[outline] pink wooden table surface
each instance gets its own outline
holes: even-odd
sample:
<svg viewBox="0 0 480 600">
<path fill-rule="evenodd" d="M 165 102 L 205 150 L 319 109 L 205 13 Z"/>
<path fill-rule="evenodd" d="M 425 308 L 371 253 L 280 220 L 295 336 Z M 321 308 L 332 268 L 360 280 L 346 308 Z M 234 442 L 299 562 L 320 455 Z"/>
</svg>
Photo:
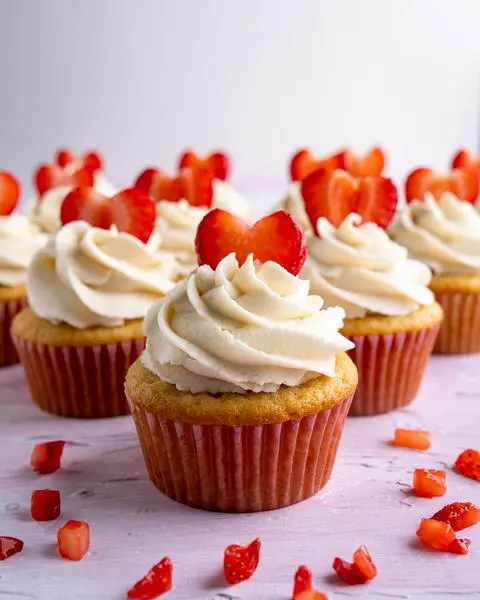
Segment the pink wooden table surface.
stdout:
<svg viewBox="0 0 480 600">
<path fill-rule="evenodd" d="M 480 527 L 464 532 L 472 541 L 471 554 L 466 557 L 429 552 L 416 542 L 415 532 L 421 517 L 431 515 L 446 503 L 454 500 L 480 502 L 480 484 L 454 473 L 450 467 L 462 448 L 480 446 L 480 356 L 432 359 L 420 397 L 411 408 L 377 418 L 349 419 L 330 486 L 311 500 L 277 512 L 241 515 L 216 514 L 189 509 L 162 496 L 148 480 L 131 418 L 93 421 L 68 420 L 43 414 L 30 403 L 21 368 L 15 367 L 0 371 L 0 534 L 18 536 L 26 542 L 24 552 L 0 564 L 0 598 L 65 599 L 120 599 L 126 597 L 126 590 L 165 554 L 174 562 L 174 590 L 165 597 L 174 600 L 224 600 L 234 598 L 244 600 L 289 600 L 296 566 L 305 563 L 314 571 L 316 587 L 334 599 L 343 597 L 424 599 L 443 598 L 480 599 Z M 230 543 L 246 543 L 258 535 L 262 540 L 261 564 L 253 579 L 232 588 L 224 585 L 221 574 L 223 548 Z M 332 576 L 331 564 L 335 554 L 348 559 L 360 544 L 367 544 L 379 568 L 379 577 L 368 586 L 348 587 Z M 90 522 L 92 542 L 90 554 L 78 564 L 59 559 L 55 544 L 57 528 L 71 517 Z M 64 468 L 51 476 L 37 477 L 28 466 L 31 450 L 36 441 L 66 439 L 74 443 L 64 452 Z M 409 489 L 414 467 L 447 468 L 448 496 L 432 500 L 413 497 Z M 56 523 L 34 523 L 29 516 L 30 493 L 34 488 L 60 488 L 63 500 L 63 515 Z M 387 442 L 396 426 L 430 429 L 434 435 L 434 445 L 427 454 L 390 447 Z"/>
</svg>

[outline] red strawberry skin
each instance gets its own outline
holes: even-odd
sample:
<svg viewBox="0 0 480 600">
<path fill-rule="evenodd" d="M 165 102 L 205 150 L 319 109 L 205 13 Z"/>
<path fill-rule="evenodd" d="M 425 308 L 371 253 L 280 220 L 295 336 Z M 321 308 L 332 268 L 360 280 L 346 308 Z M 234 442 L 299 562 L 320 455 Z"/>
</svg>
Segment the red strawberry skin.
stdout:
<svg viewBox="0 0 480 600">
<path fill-rule="evenodd" d="M 32 492 L 31 503 L 31 512 L 32 518 L 36 521 L 51 521 L 56 519 L 60 516 L 61 504 L 60 492 L 57 490 L 44 489 L 46 490 L 36 490 Z"/>
<path fill-rule="evenodd" d="M 227 582 L 233 585 L 251 578 L 257 568 L 259 563 L 261 542 L 258 537 L 248 545 L 244 547 L 237 545 L 231 545 L 226 548 L 224 554 L 224 575 Z"/>
<path fill-rule="evenodd" d="M 88 166 L 83 166 L 71 174 L 67 173 L 63 168 L 55 164 L 44 164 L 38 168 L 34 175 L 34 184 L 40 196 L 54 187 L 63 186 L 93 186 L 94 182 L 94 170 Z"/>
<path fill-rule="evenodd" d="M 173 566 L 171 560 L 167 557 L 165 557 L 149 571 L 146 576 L 137 582 L 128 592 L 127 596 L 129 599 L 146 600 L 152 600 L 168 592 L 172 589 L 172 584 Z"/>
<path fill-rule="evenodd" d="M 43 475 L 53 473 L 60 468 L 61 460 L 65 444 L 65 441 L 60 440 L 37 444 L 35 445 L 31 455 L 31 466 L 33 471 Z"/>
<path fill-rule="evenodd" d="M 279 211 L 262 219 L 250 227 L 238 218 L 223 210 L 216 209 L 205 215 L 198 228 L 196 238 L 196 247 L 197 257 L 200 265 L 207 264 L 214 270 L 218 264 L 227 255 L 234 252 L 240 265 L 244 263 L 249 254 L 253 254 L 255 259 L 261 262 L 273 261 L 278 263 L 291 273 L 297 275 L 300 271 L 306 259 L 307 249 L 305 237 L 301 228 L 292 217 L 283 211 Z"/>
<path fill-rule="evenodd" d="M 476 450 L 472 449 L 467 449 L 460 454 L 455 463 L 455 468 L 457 471 L 465 476 L 475 480 L 480 481 L 480 452 Z"/>
<path fill-rule="evenodd" d="M 460 531 L 476 524 L 480 521 L 480 508 L 471 503 L 467 502 L 467 503 L 456 502 L 445 506 L 442 510 L 438 511 L 432 518 L 433 519 L 447 523 L 452 527 L 454 531 Z"/>
<path fill-rule="evenodd" d="M 11 214 L 15 209 L 19 200 L 21 191 L 19 181 L 11 174 L 4 171 L 0 171 L 0 215 L 5 216 Z"/>
</svg>

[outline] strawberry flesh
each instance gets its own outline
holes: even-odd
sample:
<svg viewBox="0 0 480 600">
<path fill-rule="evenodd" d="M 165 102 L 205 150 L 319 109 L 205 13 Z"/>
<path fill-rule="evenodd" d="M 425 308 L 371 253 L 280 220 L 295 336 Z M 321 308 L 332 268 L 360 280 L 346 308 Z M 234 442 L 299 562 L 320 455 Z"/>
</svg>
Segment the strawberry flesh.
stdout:
<svg viewBox="0 0 480 600">
<path fill-rule="evenodd" d="M 377 568 L 372 559 L 370 554 L 365 546 L 363 545 L 355 552 L 353 557 L 354 563 L 353 563 L 362 576 L 368 581 L 373 579 L 377 576 L 378 572 Z"/>
<path fill-rule="evenodd" d="M 31 457 L 31 462 L 32 470 L 40 474 L 51 474 L 60 468 L 61 459 L 66 441 L 50 441 L 52 442 L 41 443 L 34 446 Z"/>
<path fill-rule="evenodd" d="M 9 558 L 22 551 L 24 546 L 24 542 L 18 538 L 6 536 L 0 536 L 0 561 L 3 561 Z"/>
<path fill-rule="evenodd" d="M 130 599 L 149 600 L 154 599 L 166 593 L 172 589 L 172 581 L 173 567 L 172 563 L 168 557 L 164 557 L 161 561 L 154 566 L 151 570 L 128 591 L 127 597 Z"/>
<path fill-rule="evenodd" d="M 74 561 L 78 561 L 82 559 L 88 551 L 90 543 L 90 529 L 88 523 L 76 520 L 69 520 L 63 527 L 58 530 L 57 535 L 58 548 L 60 556 L 66 559 Z"/>
<path fill-rule="evenodd" d="M 429 469 L 416 469 L 414 473 L 413 488 L 413 493 L 417 496 L 430 498 L 443 496 L 446 492 L 446 475 L 445 471 Z"/>
<path fill-rule="evenodd" d="M 455 155 L 452 160 L 451 165 L 452 169 L 465 168 L 473 170 L 477 173 L 477 178 L 480 178 L 480 156 L 472 154 L 468 150 L 464 149 L 460 149 Z"/>
<path fill-rule="evenodd" d="M 455 463 L 455 469 L 460 473 L 465 476 L 475 480 L 480 481 L 480 452 L 476 450 L 472 449 L 467 449 L 460 454 Z"/>
<path fill-rule="evenodd" d="M 399 447 L 403 447 L 425 451 L 431 447 L 431 436 L 430 432 L 422 430 L 416 430 L 396 429 L 395 432 L 393 444 Z"/>
<path fill-rule="evenodd" d="M 467 502 L 467 503 L 456 502 L 447 505 L 442 509 L 433 515 L 432 519 L 448 523 L 452 527 L 454 531 L 460 531 L 477 524 L 480 520 L 480 508 L 471 503 Z"/>
<path fill-rule="evenodd" d="M 36 490 L 32 492 L 31 503 L 31 515 L 34 520 L 39 521 L 51 521 L 56 519 L 60 516 L 61 504 L 60 492 L 57 490 L 44 489 L 46 490 Z"/>
<path fill-rule="evenodd" d="M 349 563 L 343 560 L 336 556 L 333 563 L 333 568 L 342 580 L 349 585 L 354 585 L 365 584 L 367 581 L 354 564 Z"/>
<path fill-rule="evenodd" d="M 460 540 L 456 538 L 455 532 L 451 526 L 447 523 L 433 519 L 422 519 L 419 529 L 417 531 L 417 535 L 424 545 L 436 550 L 444 552 L 460 554 L 468 554 L 470 540 Z"/>
<path fill-rule="evenodd" d="M 374 579 L 378 575 L 378 570 L 365 546 L 361 546 L 355 551 L 353 559 L 353 563 L 349 563 L 337 557 L 333 563 L 333 568 L 344 582 L 350 585 L 364 584 Z"/>
<path fill-rule="evenodd" d="M 227 582 L 231 584 L 236 584 L 240 582 L 251 578 L 258 566 L 259 562 L 261 542 L 258 537 L 248 545 L 243 547 L 238 545 L 231 545 L 226 548 L 224 554 L 224 575 Z"/>
<path fill-rule="evenodd" d="M 311 589 L 312 590 L 307 590 L 303 592 L 302 592 L 295 597 L 294 596 L 293 600 L 328 600 L 327 596 L 315 590 Z"/>
<path fill-rule="evenodd" d="M 216 179 L 226 180 L 228 176 L 230 166 L 228 157 L 225 153 L 218 151 L 213 152 L 209 155 L 203 158 L 198 156 L 195 152 L 189 150 L 182 154 L 179 161 L 179 170 L 181 170 L 185 167 L 190 167 L 194 169 L 204 169 L 210 171 Z"/>
<path fill-rule="evenodd" d="M 11 214 L 16 208 L 20 195 L 20 185 L 16 178 L 8 172 L 0 171 L 0 215 L 5 216 Z"/>
</svg>

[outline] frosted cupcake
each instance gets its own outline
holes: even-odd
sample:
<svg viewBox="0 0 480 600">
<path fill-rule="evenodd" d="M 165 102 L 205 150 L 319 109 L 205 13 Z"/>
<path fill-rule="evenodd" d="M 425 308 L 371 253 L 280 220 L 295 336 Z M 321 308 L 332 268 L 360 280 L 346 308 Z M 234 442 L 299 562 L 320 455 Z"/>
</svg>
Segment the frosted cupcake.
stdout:
<svg viewBox="0 0 480 600">
<path fill-rule="evenodd" d="M 29 200 L 26 207 L 27 215 L 34 222 L 44 231 L 50 233 L 56 232 L 61 225 L 60 216 L 60 211 L 63 201 L 68 193 L 77 186 L 93 186 L 97 191 L 110 198 L 119 191 L 107 180 L 102 170 L 103 166 L 103 160 L 97 152 L 88 152 L 79 157 L 67 150 L 60 150 L 55 154 L 54 163 L 40 165 L 37 169 L 34 176 L 34 182 L 37 193 L 35 197 Z"/>
<path fill-rule="evenodd" d="M 309 239 L 309 256 L 300 276 L 310 281 L 312 293 L 321 295 L 328 306 L 340 306 L 345 310 L 346 318 L 342 333 L 356 344 L 350 354 L 359 369 L 359 383 L 350 415 L 368 415 L 382 413 L 407 405 L 415 398 L 442 319 L 442 311 L 428 287 L 432 274 L 426 265 L 408 258 L 406 249 L 390 240 L 383 228 L 387 226 L 394 213 L 397 200 L 396 191 L 391 181 L 382 177 L 367 177 L 357 181 L 341 171 L 311 173 L 302 184 L 307 210 L 316 234 Z"/>
<path fill-rule="evenodd" d="M 243 512 L 280 508 L 307 498 L 324 486 L 330 477 L 343 426 L 357 382 L 356 368 L 344 352 L 353 346 L 338 332 L 343 324 L 343 310 L 339 308 L 324 310 L 322 298 L 309 295 L 309 284 L 295 276 L 305 257 L 304 239 L 298 225 L 285 213 L 279 212 L 258 222 L 251 230 L 244 225 L 238 229 L 238 220 L 218 208 L 207 215 L 199 227 L 196 243 L 202 265 L 150 309 L 145 324 L 147 347 L 143 357 L 132 366 L 127 376 L 126 387 L 149 474 L 156 486 L 167 496 L 191 506 L 212 510 Z"/>
<path fill-rule="evenodd" d="M 26 289 L 27 269 L 34 255 L 46 242 L 47 238 L 36 225 L 32 224 L 27 217 L 19 214 L 12 214 L 17 204 L 20 194 L 20 186 L 13 176 L 5 172 L 0 172 L 0 329 L 2 333 L 0 343 L 0 366 L 8 366 L 18 362 L 18 356 L 10 334 L 11 323 L 14 317 L 26 304 Z"/>
<path fill-rule="evenodd" d="M 105 417 L 128 413 L 123 385 L 126 371 L 144 348 L 143 319 L 151 304 L 172 288 L 177 274 L 173 255 L 158 252 L 158 239 L 150 235 L 154 225 L 155 208 L 150 198 L 139 190 L 126 190 L 115 197 L 115 202 L 101 207 L 97 204 L 80 203 L 79 196 L 88 192 L 77 190 L 67 196 L 62 207 L 62 222 L 67 223 L 51 236 L 46 246 L 36 254 L 28 270 L 27 286 L 29 305 L 14 318 L 12 332 L 27 378 L 34 401 L 42 410 L 64 416 L 87 417 Z M 74 218 L 78 212 L 96 222 L 100 214 L 104 216 L 110 208 L 108 229 L 99 228 Z M 69 213 L 73 221 L 68 222 Z"/>
</svg>

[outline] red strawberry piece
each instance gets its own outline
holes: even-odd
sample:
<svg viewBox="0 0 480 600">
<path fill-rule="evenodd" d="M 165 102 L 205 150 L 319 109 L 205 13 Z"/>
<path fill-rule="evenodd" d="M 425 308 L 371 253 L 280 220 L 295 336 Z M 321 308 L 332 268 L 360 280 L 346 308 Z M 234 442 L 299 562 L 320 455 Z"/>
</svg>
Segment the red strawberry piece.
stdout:
<svg viewBox="0 0 480 600">
<path fill-rule="evenodd" d="M 446 475 L 445 471 L 426 469 L 416 469 L 414 473 L 413 488 L 414 495 L 430 498 L 442 496 L 446 494 Z"/>
<path fill-rule="evenodd" d="M 94 151 L 88 151 L 83 155 L 82 159 L 83 165 L 94 170 L 94 171 L 103 169 L 103 158 L 98 152 Z"/>
<path fill-rule="evenodd" d="M 161 561 L 154 566 L 151 570 L 128 591 L 128 599 L 134 599 L 149 600 L 154 599 L 166 593 L 172 589 L 172 579 L 173 567 L 172 563 L 168 557 L 164 557 Z"/>
<path fill-rule="evenodd" d="M 213 198 L 213 173 L 205 169 L 185 167 L 179 173 L 177 177 L 172 178 L 165 173 L 155 168 L 148 168 L 140 174 L 135 183 L 135 187 L 139 188 L 147 192 L 157 201 L 166 201 L 177 202 L 181 200 L 186 200 L 190 205 L 209 208 L 212 206 Z"/>
<path fill-rule="evenodd" d="M 292 600 L 298 600 L 298 596 L 303 592 L 312 590 L 312 574 L 310 570 L 305 566 L 300 566 L 297 570 L 294 577 L 294 586 Z"/>
<path fill-rule="evenodd" d="M 66 559 L 74 561 L 78 561 L 82 559 L 88 551 L 90 543 L 90 529 L 87 522 L 75 520 L 69 520 L 63 527 L 58 530 L 57 534 L 58 548 L 60 556 Z"/>
<path fill-rule="evenodd" d="M 467 555 L 469 552 L 469 548 L 471 544 L 471 540 L 467 539 L 455 539 L 452 543 L 450 547 L 449 552 L 456 554 Z"/>
<path fill-rule="evenodd" d="M 425 451 L 431 447 L 431 436 L 430 432 L 422 430 L 418 430 L 396 429 L 395 432 L 393 444 L 396 446 L 410 448 Z"/>
<path fill-rule="evenodd" d="M 354 563 L 353 563 L 362 576 L 368 581 L 373 579 L 378 575 L 378 570 L 372 559 L 370 554 L 364 545 L 359 548 L 355 552 L 353 557 Z"/>
<path fill-rule="evenodd" d="M 56 471 L 60 468 L 60 464 L 63 451 L 65 445 L 65 441 L 52 441 L 50 442 L 36 444 L 32 452 L 31 461 L 32 470 L 40 474 L 50 474 Z"/>
<path fill-rule="evenodd" d="M 195 152 L 188 150 L 181 155 L 179 162 L 179 171 L 185 167 L 190 167 L 196 169 L 205 169 L 213 173 L 214 177 L 221 180 L 226 180 L 229 172 L 229 158 L 225 153 L 216 151 L 203 158 L 198 156 Z"/>
<path fill-rule="evenodd" d="M 467 503 L 456 502 L 447 505 L 433 516 L 432 519 L 448 523 L 452 527 L 454 531 L 460 531 L 477 524 L 480 520 L 480 508 L 471 503 L 467 502 Z"/>
<path fill-rule="evenodd" d="M 35 173 L 34 178 L 34 182 L 38 192 L 40 195 L 55 187 L 62 186 L 93 186 L 94 182 L 94 171 L 90 168 L 85 166 L 81 167 L 71 174 L 67 173 L 63 168 L 55 164 L 46 164 L 40 166 Z"/>
<path fill-rule="evenodd" d="M 378 176 L 367 176 L 359 181 L 355 211 L 362 217 L 364 222 L 371 222 L 375 223 L 380 227 L 386 229 L 395 215 L 398 201 L 398 196 L 396 188 L 391 179 Z"/>
<path fill-rule="evenodd" d="M 127 232 L 146 243 L 152 234 L 155 225 L 156 213 L 155 205 L 150 195 L 139 188 L 132 188 L 124 190 L 111 198 L 107 198 L 92 187 L 73 189 L 65 198 L 62 204 L 60 215 L 62 225 L 73 221 L 82 220 L 86 221 L 95 227 L 108 229 L 114 224 L 120 232 Z"/>
<path fill-rule="evenodd" d="M 310 174 L 319 169 L 327 169 L 332 170 L 345 168 L 345 160 L 344 162 L 345 151 L 341 151 L 325 158 L 318 158 L 313 155 L 309 149 L 300 149 L 292 158 L 290 164 L 290 174 L 292 181 L 302 181 Z"/>
<path fill-rule="evenodd" d="M 480 481 L 480 452 L 476 450 L 471 449 L 467 449 L 460 454 L 455 463 L 455 469 L 460 473 L 465 476 L 475 480 Z"/>
<path fill-rule="evenodd" d="M 20 185 L 16 178 L 8 172 L 0 171 L 0 215 L 8 215 L 12 213 L 16 207 L 20 196 Z"/>
<path fill-rule="evenodd" d="M 440 551 L 459 554 L 468 554 L 468 548 L 470 544 L 470 540 L 461 540 L 457 539 L 453 528 L 447 523 L 433 519 L 422 519 L 419 529 L 417 531 L 417 535 L 424 544 L 429 547 Z"/>
<path fill-rule="evenodd" d="M 102 169 L 103 164 L 103 160 L 100 154 L 95 151 L 87 151 L 81 158 L 68 149 L 59 149 L 56 153 L 54 159 L 55 163 L 64 168 L 72 163 L 77 163 L 79 168 L 86 167 L 95 171 Z"/>
<path fill-rule="evenodd" d="M 378 147 L 374 147 L 363 157 L 357 155 L 351 151 L 345 151 L 344 156 L 344 167 L 352 176 L 360 178 L 369 176 L 376 177 L 381 175 L 385 167 L 385 155 L 382 149 Z"/>
<path fill-rule="evenodd" d="M 69 164 L 79 159 L 78 158 L 77 155 L 68 149 L 63 148 L 58 150 L 55 154 L 54 159 L 55 163 L 64 168 Z"/>
<path fill-rule="evenodd" d="M 18 538 L 6 536 L 0 536 L 0 562 L 7 559 L 22 551 L 24 546 L 24 542 Z"/>
<path fill-rule="evenodd" d="M 342 580 L 349 585 L 354 585 L 365 584 L 367 581 L 359 570 L 357 569 L 355 565 L 347 562 L 343 560 L 336 556 L 333 563 L 333 568 Z"/>
<path fill-rule="evenodd" d="M 438 201 L 445 192 L 450 192 L 456 195 L 459 199 L 473 203 L 477 200 L 479 188 L 479 183 L 476 173 L 469 169 L 464 168 L 454 169 L 448 174 L 444 175 L 426 167 L 422 167 L 416 169 L 410 173 L 406 180 L 405 187 L 405 191 L 407 202 L 414 200 L 423 200 L 427 192 L 430 192 Z"/>
<path fill-rule="evenodd" d="M 251 578 L 258 566 L 260 554 L 261 541 L 258 537 L 248 545 L 243 547 L 239 545 L 231 545 L 226 548 L 224 554 L 224 575 L 227 582 L 231 584 L 236 584 L 240 582 Z"/>
<path fill-rule="evenodd" d="M 151 189 L 154 181 L 158 174 L 163 173 L 157 169 L 153 167 L 149 167 L 140 173 L 135 182 L 134 187 L 141 189 L 147 193 L 151 193 Z M 169 182 L 171 179 L 167 175 Z"/>
<path fill-rule="evenodd" d="M 223 210 L 215 209 L 206 215 L 202 220 L 197 230 L 196 239 L 196 247 L 197 257 L 200 265 L 207 264 L 214 270 L 223 258 L 232 252 L 236 253 L 237 259 L 240 265 L 244 263 L 249 254 L 253 254 L 255 259 L 261 262 L 273 261 L 278 263 L 295 276 L 299 273 L 305 261 L 307 250 L 305 238 L 303 231 L 292 217 L 283 211 L 279 211 L 258 221 L 251 227 L 238 218 Z"/>
<path fill-rule="evenodd" d="M 36 490 L 32 492 L 31 503 L 31 514 L 33 519 L 37 521 L 51 521 L 57 519 L 60 515 L 61 504 L 60 493 L 58 490 L 43 489 L 45 490 Z"/>
<path fill-rule="evenodd" d="M 473 170 L 477 173 L 477 177 L 480 177 L 480 156 L 471 153 L 465 149 L 460 149 L 455 155 L 452 160 L 451 165 L 452 169 L 465 168 Z"/>
</svg>

